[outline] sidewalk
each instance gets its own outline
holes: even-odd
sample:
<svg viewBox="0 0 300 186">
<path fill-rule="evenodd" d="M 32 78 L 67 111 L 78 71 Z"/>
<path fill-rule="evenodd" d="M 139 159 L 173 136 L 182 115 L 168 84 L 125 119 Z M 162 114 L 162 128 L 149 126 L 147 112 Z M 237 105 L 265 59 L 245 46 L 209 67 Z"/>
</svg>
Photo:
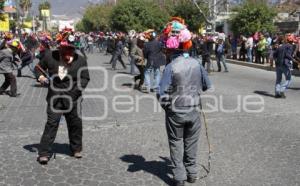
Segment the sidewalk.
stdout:
<svg viewBox="0 0 300 186">
<path fill-rule="evenodd" d="M 226 62 L 232 64 L 244 66 L 260 69 L 270 71 L 275 71 L 275 68 L 273 67 L 272 66 L 271 70 L 269 64 L 263 64 L 251 63 L 243 61 L 236 60 L 230 59 L 226 59 Z M 295 76 L 300 76 L 300 71 L 298 70 L 293 70 L 292 73 Z"/>
</svg>

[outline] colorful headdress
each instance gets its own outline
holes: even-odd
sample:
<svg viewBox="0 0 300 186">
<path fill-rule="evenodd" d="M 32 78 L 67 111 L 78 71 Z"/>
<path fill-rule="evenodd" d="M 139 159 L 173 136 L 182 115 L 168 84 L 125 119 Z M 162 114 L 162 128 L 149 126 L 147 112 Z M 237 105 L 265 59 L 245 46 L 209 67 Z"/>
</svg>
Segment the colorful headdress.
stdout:
<svg viewBox="0 0 300 186">
<path fill-rule="evenodd" d="M 192 41 L 191 40 L 192 36 L 191 32 L 187 29 L 187 26 L 183 23 L 185 23 L 184 19 L 183 19 L 179 17 L 172 17 L 171 21 L 166 25 L 163 31 L 164 36 L 165 40 L 165 47 L 169 49 L 177 49 L 182 48 L 180 49 L 186 50 L 190 49 L 192 45 Z"/>
<path fill-rule="evenodd" d="M 5 32 L 4 34 L 4 38 L 8 40 L 9 40 L 13 39 L 14 36 L 13 35 L 11 32 Z"/>
<path fill-rule="evenodd" d="M 73 33 L 72 29 L 65 28 L 62 32 L 56 35 L 56 40 L 58 44 L 59 42 L 60 47 L 68 47 L 75 48 L 75 47 L 74 43 L 76 38 L 74 34 Z"/>
<path fill-rule="evenodd" d="M 9 41 L 8 40 L 7 45 L 8 47 L 13 48 L 19 50 L 23 52 L 25 51 L 25 48 L 21 42 L 17 39 L 13 39 Z"/>
</svg>

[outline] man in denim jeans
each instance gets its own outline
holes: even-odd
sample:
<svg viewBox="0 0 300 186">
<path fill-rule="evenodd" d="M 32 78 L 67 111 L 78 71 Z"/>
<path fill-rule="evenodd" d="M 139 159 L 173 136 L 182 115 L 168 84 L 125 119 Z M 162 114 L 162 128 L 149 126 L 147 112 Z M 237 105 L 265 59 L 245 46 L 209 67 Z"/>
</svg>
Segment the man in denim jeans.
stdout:
<svg viewBox="0 0 300 186">
<path fill-rule="evenodd" d="M 150 90 L 154 92 L 158 89 L 159 84 L 160 80 L 160 66 L 164 64 L 165 62 L 165 58 L 162 52 L 162 44 L 157 40 L 156 39 L 156 34 L 155 32 L 151 32 L 150 34 L 149 32 L 149 42 L 145 44 L 144 49 L 144 56 L 147 61 L 145 72 L 144 77 L 145 75 L 145 79 L 144 86 L 142 89 L 147 94 Z M 152 83 L 151 81 L 152 73 L 154 77 Z"/>
<path fill-rule="evenodd" d="M 274 53 L 274 57 L 276 60 L 276 77 L 275 94 L 275 98 L 286 98 L 285 93 L 284 93 L 290 84 L 291 82 L 291 71 L 292 63 L 290 62 L 294 61 L 293 57 L 292 56 L 293 52 L 293 48 L 292 44 L 294 40 L 294 36 L 292 34 L 288 34 L 286 37 L 286 43 L 280 45 Z M 282 74 L 284 74 L 286 80 L 283 84 L 282 82 Z"/>
<path fill-rule="evenodd" d="M 217 60 L 218 70 L 218 72 L 221 72 L 221 62 L 223 65 L 226 73 L 227 71 L 228 73 L 228 70 L 225 59 L 225 46 L 224 41 L 221 37 L 220 39 L 219 37 L 218 42 L 216 46 L 215 52 Z"/>
<path fill-rule="evenodd" d="M 247 56 L 247 61 L 251 63 L 253 62 L 253 57 L 252 53 L 254 41 L 253 42 L 253 37 L 251 36 L 249 36 L 246 42 Z"/>
</svg>

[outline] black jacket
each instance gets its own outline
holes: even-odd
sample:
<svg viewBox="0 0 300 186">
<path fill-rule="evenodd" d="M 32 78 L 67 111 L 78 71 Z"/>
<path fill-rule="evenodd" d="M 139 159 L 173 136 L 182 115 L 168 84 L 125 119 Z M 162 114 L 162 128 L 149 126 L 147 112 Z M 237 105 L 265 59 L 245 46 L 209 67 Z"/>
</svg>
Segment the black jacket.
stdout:
<svg viewBox="0 0 300 186">
<path fill-rule="evenodd" d="M 285 66 L 291 67 L 292 64 L 289 62 L 293 61 L 293 56 L 292 58 L 293 53 L 293 49 L 291 44 L 283 44 L 275 51 L 273 55 L 275 59 L 276 67 Z"/>
<path fill-rule="evenodd" d="M 147 59 L 147 63 L 146 67 L 151 67 L 149 66 L 156 68 L 161 67 L 159 66 L 165 65 L 166 61 L 164 54 L 162 52 L 162 46 L 160 42 L 156 40 L 153 40 L 145 44 L 144 47 L 144 58 Z"/>
<path fill-rule="evenodd" d="M 74 60 L 68 67 L 68 75 L 61 80 L 58 76 L 58 70 L 61 63 L 60 58 L 59 52 L 60 51 L 56 50 L 51 52 L 46 53 L 45 57 L 41 59 L 38 65 L 47 72 L 50 78 L 50 85 L 48 89 L 48 93 L 46 99 L 48 103 L 51 103 L 51 97 L 60 95 L 65 96 L 69 96 L 75 103 L 82 94 L 83 89 L 87 86 L 90 79 L 89 72 L 87 68 L 87 61 L 81 56 L 75 53 Z M 36 67 L 37 74 L 38 72 L 38 77 L 45 74 Z M 55 103 L 52 99 L 52 103 L 55 104 Z"/>
</svg>

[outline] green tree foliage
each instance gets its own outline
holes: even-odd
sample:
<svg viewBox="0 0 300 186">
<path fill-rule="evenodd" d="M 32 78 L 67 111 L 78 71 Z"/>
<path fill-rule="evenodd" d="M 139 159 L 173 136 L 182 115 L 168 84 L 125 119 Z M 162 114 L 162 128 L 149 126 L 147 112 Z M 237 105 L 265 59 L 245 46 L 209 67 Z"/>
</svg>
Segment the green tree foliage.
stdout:
<svg viewBox="0 0 300 186">
<path fill-rule="evenodd" d="M 76 24 L 75 29 L 78 31 L 86 31 L 83 25 L 82 19 L 81 21 L 80 21 Z"/>
<path fill-rule="evenodd" d="M 247 0 L 245 3 L 240 6 L 237 7 L 233 10 L 238 13 L 234 15 L 233 15 L 231 19 L 231 23 L 233 32 L 236 34 L 252 34 L 258 31 L 262 31 L 273 32 L 275 29 L 274 25 L 273 20 L 276 15 L 276 12 L 274 8 L 269 6 L 268 5 L 265 1 L 259 1 Z"/>
<path fill-rule="evenodd" d="M 48 1 L 44 1 L 40 3 L 39 6 L 39 10 L 46 9 L 44 10 L 48 10 L 51 9 L 51 5 Z"/>
<path fill-rule="evenodd" d="M 128 31 L 132 29 L 139 31 L 143 31 L 150 28 L 154 29 L 159 30 L 165 25 L 169 18 L 169 14 L 164 10 L 159 7 L 158 4 L 145 0 L 123 0 L 117 4 L 114 8 L 111 15 L 111 25 L 113 30 L 124 31 Z"/>
<path fill-rule="evenodd" d="M 3 17 L 4 9 L 3 11 L 4 7 L 5 0 L 0 0 L 0 20 L 4 20 L 4 15 Z"/>
<path fill-rule="evenodd" d="M 77 26 L 78 29 L 82 31 L 86 31 L 105 30 L 109 30 L 110 20 L 110 15 L 112 10 L 112 6 L 106 5 L 102 5 L 98 4 L 100 5 L 95 5 L 87 7 L 82 20 L 81 21 Z"/>
<path fill-rule="evenodd" d="M 191 31 L 198 31 L 201 26 L 204 25 L 205 21 L 204 17 L 199 13 L 199 11 L 195 5 L 189 0 L 179 0 L 174 6 L 172 10 L 171 8 L 171 15 L 181 17 L 185 19 L 186 23 Z M 208 8 L 207 4 L 203 3 L 199 3 L 199 4 L 201 7 L 201 8 L 205 14 L 208 14 Z"/>
</svg>

